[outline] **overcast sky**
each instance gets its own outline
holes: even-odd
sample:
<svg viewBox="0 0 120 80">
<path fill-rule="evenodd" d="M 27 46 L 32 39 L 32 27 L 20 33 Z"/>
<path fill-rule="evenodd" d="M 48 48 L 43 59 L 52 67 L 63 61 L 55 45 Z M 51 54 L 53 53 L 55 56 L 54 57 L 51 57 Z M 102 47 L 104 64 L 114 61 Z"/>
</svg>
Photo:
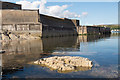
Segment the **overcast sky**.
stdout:
<svg viewBox="0 0 120 80">
<path fill-rule="evenodd" d="M 22 4 L 23 7 L 21 8 L 26 9 L 39 9 L 40 11 L 40 13 L 53 16 L 58 17 L 65 18 L 63 17 L 75 19 L 79 19 L 82 25 L 104 24 L 117 24 L 118 22 L 118 3 L 117 1 L 119 0 L 108 0 L 110 1 L 112 2 L 108 2 L 109 1 L 107 0 L 103 0 L 107 2 L 101 2 L 98 0 L 95 2 L 93 1 L 95 0 L 90 0 L 94 2 L 86 2 L 89 0 L 84 0 L 84 3 L 83 1 L 82 3 L 83 0 L 74 0 L 74 2 L 71 0 L 71 2 L 68 2 L 69 0 L 66 2 L 63 1 L 65 1 L 67 0 L 52 0 L 54 2 L 50 2 L 51 0 L 46 0 L 48 1 L 44 0 L 6 0 L 4 1 L 14 2 L 12 3 Z M 61 2 L 58 1 L 62 1 L 63 2 Z M 99 1 L 99 2 L 97 2 L 98 1 Z"/>
</svg>

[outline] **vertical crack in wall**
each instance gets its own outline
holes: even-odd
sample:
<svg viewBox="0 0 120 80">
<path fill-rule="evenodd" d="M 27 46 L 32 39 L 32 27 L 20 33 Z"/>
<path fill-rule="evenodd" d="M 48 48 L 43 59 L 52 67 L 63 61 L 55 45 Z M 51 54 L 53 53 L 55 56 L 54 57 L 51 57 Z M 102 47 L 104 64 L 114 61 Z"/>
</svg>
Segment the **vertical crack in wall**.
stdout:
<svg viewBox="0 0 120 80">
<path fill-rule="evenodd" d="M 2 50 L 2 47 L 1 42 L 2 38 L 1 34 L 2 30 L 1 31 L 2 27 L 2 2 L 0 2 L 0 50 Z M 2 79 L 2 54 L 0 54 L 0 80 Z"/>
</svg>

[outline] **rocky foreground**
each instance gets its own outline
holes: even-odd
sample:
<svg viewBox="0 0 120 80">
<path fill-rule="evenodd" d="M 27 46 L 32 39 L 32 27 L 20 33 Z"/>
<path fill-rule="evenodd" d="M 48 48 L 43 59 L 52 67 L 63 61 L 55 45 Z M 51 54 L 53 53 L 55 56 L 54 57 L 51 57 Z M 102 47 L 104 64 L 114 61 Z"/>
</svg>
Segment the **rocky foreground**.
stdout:
<svg viewBox="0 0 120 80">
<path fill-rule="evenodd" d="M 86 67 L 88 71 L 93 65 L 92 64 L 92 60 L 91 62 L 88 58 L 78 57 L 66 56 L 58 57 L 60 56 L 55 56 L 53 57 L 43 58 L 38 60 L 33 63 L 36 64 L 37 64 L 48 67 L 54 70 L 65 72 L 66 71 L 74 71 L 82 67 L 84 67 L 81 69 L 86 69 Z"/>
<path fill-rule="evenodd" d="M 15 34 L 8 31 L 2 31 L 4 32 L 0 33 L 0 40 L 6 41 L 11 40 L 27 40 L 36 39 L 40 39 L 40 37 L 36 37 L 31 35 L 32 34 Z"/>
</svg>

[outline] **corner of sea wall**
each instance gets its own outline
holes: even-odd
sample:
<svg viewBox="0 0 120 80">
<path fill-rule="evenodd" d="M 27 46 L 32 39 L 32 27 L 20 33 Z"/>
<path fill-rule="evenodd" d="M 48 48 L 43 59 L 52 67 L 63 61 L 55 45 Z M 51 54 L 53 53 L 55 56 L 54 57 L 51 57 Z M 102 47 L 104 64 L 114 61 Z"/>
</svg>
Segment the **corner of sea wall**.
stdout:
<svg viewBox="0 0 120 80">
<path fill-rule="evenodd" d="M 9 39 L 11 40 L 15 38 L 15 39 L 19 38 L 18 39 L 20 38 L 25 39 L 37 38 L 41 38 L 42 36 L 42 23 L 39 22 L 39 14 L 38 10 L 16 10 L 12 9 L 10 10 L 6 10 L 2 9 L 4 10 L 0 10 L 1 11 L 0 14 L 0 27 L 1 33 L 0 31 L 1 40 L 9 40 Z M 10 13 L 11 15 L 8 14 Z M 7 34 L 6 32 L 7 30 Z"/>
</svg>

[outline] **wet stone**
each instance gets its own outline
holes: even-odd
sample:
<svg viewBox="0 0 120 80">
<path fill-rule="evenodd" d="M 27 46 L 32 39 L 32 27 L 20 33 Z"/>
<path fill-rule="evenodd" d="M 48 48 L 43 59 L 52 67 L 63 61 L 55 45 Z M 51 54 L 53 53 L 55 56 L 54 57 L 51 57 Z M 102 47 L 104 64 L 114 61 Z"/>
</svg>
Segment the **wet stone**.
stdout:
<svg viewBox="0 0 120 80">
<path fill-rule="evenodd" d="M 87 58 L 80 57 L 66 56 L 61 56 L 63 57 L 58 56 L 54 56 L 54 57 L 43 58 L 38 60 L 34 62 L 34 64 L 43 65 L 46 67 L 56 70 L 59 72 L 60 72 L 64 71 L 62 72 L 67 71 L 77 71 L 75 70 L 80 68 L 78 67 L 82 67 L 85 68 L 85 67 L 89 69 L 93 66 L 92 61 L 91 61 Z"/>
</svg>

